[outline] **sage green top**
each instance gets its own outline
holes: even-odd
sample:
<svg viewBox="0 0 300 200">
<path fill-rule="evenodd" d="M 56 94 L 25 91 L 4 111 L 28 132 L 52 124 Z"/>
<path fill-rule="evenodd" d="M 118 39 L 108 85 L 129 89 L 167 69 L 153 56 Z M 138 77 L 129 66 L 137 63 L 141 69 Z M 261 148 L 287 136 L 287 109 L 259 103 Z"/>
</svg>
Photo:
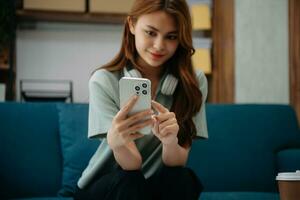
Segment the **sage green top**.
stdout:
<svg viewBox="0 0 300 200">
<path fill-rule="evenodd" d="M 102 141 L 83 173 L 78 182 L 78 187 L 82 189 L 92 181 L 97 175 L 97 177 L 107 173 L 118 167 L 113 155 L 112 151 L 107 143 L 106 135 L 111 126 L 114 117 L 120 109 L 119 94 L 119 80 L 123 75 L 123 71 L 115 72 L 110 72 L 104 69 L 100 69 L 93 74 L 89 82 L 89 112 L 88 133 L 88 137 L 91 138 L 101 139 Z M 159 169 L 162 165 L 162 146 L 160 141 L 152 134 L 150 134 L 135 141 L 137 147 L 141 154 L 143 160 L 142 169 L 145 178 L 149 177 Z M 198 69 L 196 72 L 199 88 L 202 94 L 202 102 L 201 109 L 193 119 L 197 130 L 197 136 L 204 138 L 208 138 L 206 119 L 205 105 L 208 89 L 207 80 L 203 72 Z M 168 96 L 161 93 L 161 87 L 166 75 L 165 73 L 160 82 L 156 92 L 156 101 L 160 103 L 167 108 L 170 109 L 172 104 L 173 98 L 172 96 Z"/>
</svg>

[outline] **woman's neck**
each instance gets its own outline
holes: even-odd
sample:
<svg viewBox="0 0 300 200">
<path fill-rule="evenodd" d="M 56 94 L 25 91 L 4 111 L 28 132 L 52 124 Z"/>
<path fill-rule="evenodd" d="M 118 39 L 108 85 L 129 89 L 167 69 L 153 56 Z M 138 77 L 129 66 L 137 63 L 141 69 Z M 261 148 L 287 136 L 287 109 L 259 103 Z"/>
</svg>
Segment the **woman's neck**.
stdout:
<svg viewBox="0 0 300 200">
<path fill-rule="evenodd" d="M 143 61 L 139 60 L 138 59 L 137 64 L 138 69 L 142 75 L 142 77 L 149 79 L 152 81 L 159 81 L 159 80 L 161 77 L 163 70 L 163 66 L 159 66 L 155 67 L 149 65 Z"/>
</svg>

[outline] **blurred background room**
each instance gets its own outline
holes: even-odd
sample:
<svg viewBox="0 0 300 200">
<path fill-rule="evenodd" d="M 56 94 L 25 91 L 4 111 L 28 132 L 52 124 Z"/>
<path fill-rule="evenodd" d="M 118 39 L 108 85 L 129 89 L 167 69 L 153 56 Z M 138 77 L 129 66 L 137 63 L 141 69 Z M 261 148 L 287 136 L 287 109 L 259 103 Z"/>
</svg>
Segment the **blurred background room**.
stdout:
<svg viewBox="0 0 300 200">
<path fill-rule="evenodd" d="M 35 95 L 31 91 L 36 90 L 36 95 L 69 97 L 64 100 L 71 102 L 88 102 L 88 80 L 93 70 L 112 59 L 119 49 L 123 27 L 122 23 L 133 0 L 122 1 L 118 6 L 112 1 L 83 0 L 69 1 L 58 1 L 18 0 L 16 1 L 3 1 L 1 11 L 8 16 L 2 16 L 1 40 L 0 93 L 0 101 L 25 101 L 26 96 Z M 205 71 L 209 80 L 209 97 L 208 102 L 219 103 L 256 103 L 293 104 L 299 115 L 299 70 L 299 16 L 299 9 L 291 4 L 300 4 L 293 0 L 189 0 L 193 22 L 194 45 L 196 49 L 196 53 L 193 58 L 194 66 L 201 68 Z M 57 89 L 57 94 L 46 93 L 48 89 L 54 93 Z"/>
</svg>

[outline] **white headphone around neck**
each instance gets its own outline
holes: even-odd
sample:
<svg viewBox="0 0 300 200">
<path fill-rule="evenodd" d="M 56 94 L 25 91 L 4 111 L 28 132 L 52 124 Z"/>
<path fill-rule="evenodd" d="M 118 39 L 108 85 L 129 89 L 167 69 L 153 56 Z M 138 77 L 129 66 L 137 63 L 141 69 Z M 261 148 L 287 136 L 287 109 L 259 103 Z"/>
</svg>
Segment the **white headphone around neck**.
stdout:
<svg viewBox="0 0 300 200">
<path fill-rule="evenodd" d="M 173 95 L 173 94 L 175 91 L 176 87 L 178 83 L 178 79 L 171 74 L 168 74 L 163 82 L 161 89 L 161 93 L 165 95 Z M 123 68 L 124 76 L 127 77 L 135 77 L 142 78 L 142 76 L 140 72 L 136 69 L 133 68 L 129 70 L 125 67 Z"/>
</svg>

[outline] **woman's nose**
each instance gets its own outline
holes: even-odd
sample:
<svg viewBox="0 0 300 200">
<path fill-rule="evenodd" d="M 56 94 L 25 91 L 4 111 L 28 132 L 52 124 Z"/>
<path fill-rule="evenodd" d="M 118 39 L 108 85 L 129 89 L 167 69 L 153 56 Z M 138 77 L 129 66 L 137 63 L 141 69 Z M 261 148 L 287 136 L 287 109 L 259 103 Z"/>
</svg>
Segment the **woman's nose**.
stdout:
<svg viewBox="0 0 300 200">
<path fill-rule="evenodd" d="M 154 47 L 157 51 L 161 51 L 164 50 L 165 47 L 163 46 L 165 46 L 163 38 L 158 37 L 158 38 L 155 39 L 154 43 L 153 47 L 154 45 Z"/>
</svg>

